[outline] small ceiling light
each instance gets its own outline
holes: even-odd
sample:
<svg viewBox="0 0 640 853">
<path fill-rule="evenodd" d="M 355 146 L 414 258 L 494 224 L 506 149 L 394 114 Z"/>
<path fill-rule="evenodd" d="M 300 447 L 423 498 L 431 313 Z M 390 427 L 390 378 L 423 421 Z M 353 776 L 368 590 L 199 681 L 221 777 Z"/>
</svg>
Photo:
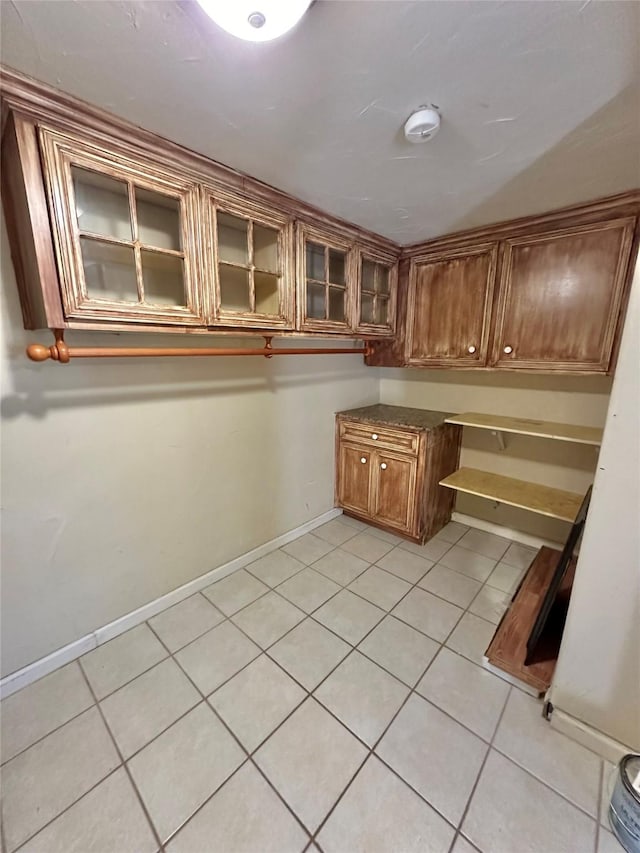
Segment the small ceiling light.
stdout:
<svg viewBox="0 0 640 853">
<path fill-rule="evenodd" d="M 408 118 L 404 126 L 404 132 L 406 140 L 412 143 L 420 143 L 425 142 L 433 138 L 438 131 L 440 126 L 441 118 L 438 109 L 435 105 L 423 105 Z"/>
<path fill-rule="evenodd" d="M 296 25 L 310 5 L 311 0 L 196 0 L 216 24 L 234 36 L 248 41 L 269 41 L 280 37 Z"/>
</svg>

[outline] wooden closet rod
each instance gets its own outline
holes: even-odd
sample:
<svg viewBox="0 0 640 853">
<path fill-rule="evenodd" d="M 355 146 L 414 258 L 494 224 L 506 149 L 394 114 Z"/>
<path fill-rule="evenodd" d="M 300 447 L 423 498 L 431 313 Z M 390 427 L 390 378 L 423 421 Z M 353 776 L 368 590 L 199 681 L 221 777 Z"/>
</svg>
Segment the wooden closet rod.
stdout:
<svg viewBox="0 0 640 853">
<path fill-rule="evenodd" d="M 272 337 L 264 336 L 265 344 L 264 348 L 181 348 L 159 347 L 140 348 L 134 347 L 69 347 L 64 340 L 63 331 L 54 330 L 55 343 L 48 347 L 41 344 L 31 344 L 25 349 L 29 359 L 36 362 L 41 362 L 51 359 L 66 364 L 73 358 L 127 358 L 150 357 L 197 357 L 262 356 L 266 358 L 282 355 L 305 355 L 370 354 L 370 346 L 366 342 L 363 347 L 347 348 L 303 348 L 273 349 L 272 344 Z"/>
</svg>

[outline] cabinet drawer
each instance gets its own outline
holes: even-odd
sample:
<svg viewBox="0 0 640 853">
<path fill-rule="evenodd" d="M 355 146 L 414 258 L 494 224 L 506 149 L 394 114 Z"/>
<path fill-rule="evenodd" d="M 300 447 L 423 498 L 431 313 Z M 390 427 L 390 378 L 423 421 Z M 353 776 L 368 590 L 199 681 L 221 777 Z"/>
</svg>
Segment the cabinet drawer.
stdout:
<svg viewBox="0 0 640 853">
<path fill-rule="evenodd" d="M 417 454 L 419 441 L 419 434 L 411 432 L 378 426 L 374 424 L 366 424 L 359 422 L 341 421 L 339 432 L 340 438 L 376 447 Z"/>
</svg>

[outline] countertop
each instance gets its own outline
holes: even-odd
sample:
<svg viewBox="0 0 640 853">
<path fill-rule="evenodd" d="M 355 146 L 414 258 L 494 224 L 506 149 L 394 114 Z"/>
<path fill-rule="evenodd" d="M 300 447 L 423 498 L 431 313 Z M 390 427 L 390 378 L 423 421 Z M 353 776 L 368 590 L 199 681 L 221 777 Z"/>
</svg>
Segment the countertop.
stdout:
<svg viewBox="0 0 640 853">
<path fill-rule="evenodd" d="M 443 424 L 446 418 L 450 417 L 452 413 L 433 411 L 415 408 L 377 404 L 369 406 L 342 411 L 336 414 L 361 422 L 378 424 L 393 427 L 407 427 L 429 431 Z"/>
</svg>

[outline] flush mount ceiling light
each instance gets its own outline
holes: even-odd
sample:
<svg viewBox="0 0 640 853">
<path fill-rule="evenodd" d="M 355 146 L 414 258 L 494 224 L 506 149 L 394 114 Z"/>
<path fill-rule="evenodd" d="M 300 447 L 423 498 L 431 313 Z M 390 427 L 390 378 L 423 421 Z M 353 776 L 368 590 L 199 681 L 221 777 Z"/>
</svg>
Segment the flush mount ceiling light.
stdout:
<svg viewBox="0 0 640 853">
<path fill-rule="evenodd" d="M 311 0 L 196 0 L 215 23 L 234 36 L 246 40 L 259 42 L 273 40 L 284 34 L 296 25 L 310 5 Z"/>
<path fill-rule="evenodd" d="M 423 105 L 408 118 L 404 126 L 404 132 L 406 140 L 412 143 L 420 143 L 425 142 L 433 138 L 438 131 L 440 126 L 441 118 L 438 109 L 435 105 Z"/>
</svg>

